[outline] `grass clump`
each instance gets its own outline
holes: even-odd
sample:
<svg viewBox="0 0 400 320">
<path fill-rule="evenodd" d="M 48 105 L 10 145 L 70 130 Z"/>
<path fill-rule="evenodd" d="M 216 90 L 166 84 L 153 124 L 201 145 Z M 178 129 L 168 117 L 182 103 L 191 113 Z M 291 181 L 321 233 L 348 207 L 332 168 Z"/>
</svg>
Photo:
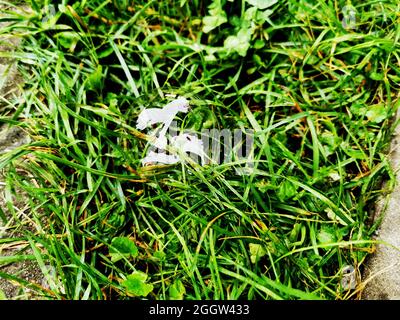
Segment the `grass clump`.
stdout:
<svg viewBox="0 0 400 320">
<path fill-rule="evenodd" d="M 30 227 L 23 237 L 48 280 L 50 289 L 35 288 L 47 297 L 54 299 L 124 299 L 130 297 L 156 299 L 345 299 L 355 295 L 340 285 L 342 266 L 351 265 L 358 272 L 373 246 L 371 235 L 377 226 L 368 223 L 372 204 L 380 193 L 390 191 L 390 183 L 381 191 L 381 180 L 394 178 L 386 156 L 392 128 L 391 120 L 398 107 L 399 71 L 399 5 L 397 1 L 351 1 L 357 10 L 355 24 L 344 27 L 342 10 L 347 1 L 300 0 L 262 1 L 59 1 L 50 3 L 31 0 L 29 12 L 15 13 L 10 8 L 3 19 L 11 23 L 0 34 L 13 34 L 24 39 L 15 56 L 25 80 L 23 101 L 9 101 L 0 120 L 28 131 L 33 142 L 0 156 L 0 165 L 6 173 L 6 195 L 9 211 L 17 222 L 24 223 L 13 205 L 14 199 L 27 202 Z M 147 136 L 135 129 L 135 122 L 142 107 L 162 106 L 168 92 L 190 98 L 192 111 L 180 118 L 179 126 L 199 131 L 204 128 L 254 130 L 254 170 L 247 175 L 235 175 L 236 163 L 200 167 L 189 164 L 142 167 L 140 160 L 145 156 Z"/>
</svg>

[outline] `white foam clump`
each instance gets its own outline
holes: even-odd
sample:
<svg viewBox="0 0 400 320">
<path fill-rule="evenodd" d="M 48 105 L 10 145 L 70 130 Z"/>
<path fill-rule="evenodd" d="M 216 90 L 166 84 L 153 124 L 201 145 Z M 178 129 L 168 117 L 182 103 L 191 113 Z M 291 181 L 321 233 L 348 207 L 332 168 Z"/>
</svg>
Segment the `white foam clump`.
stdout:
<svg viewBox="0 0 400 320">
<path fill-rule="evenodd" d="M 155 124 L 160 123 L 164 123 L 164 129 L 168 129 L 172 121 L 178 112 L 188 112 L 189 106 L 189 102 L 185 97 L 180 97 L 165 105 L 162 109 L 154 108 L 144 109 L 139 115 L 136 126 L 137 130 L 142 130 Z"/>
<path fill-rule="evenodd" d="M 185 133 L 180 135 L 179 135 L 172 138 L 172 145 L 179 150 L 184 153 L 188 152 L 193 153 L 199 156 L 200 156 L 203 166 L 205 162 L 205 157 L 204 148 L 202 140 L 197 138 L 196 136 Z"/>
<path fill-rule="evenodd" d="M 142 163 L 145 164 L 155 163 L 168 164 L 174 164 L 178 162 L 179 160 L 179 158 L 177 156 L 173 155 L 168 155 L 164 153 L 159 153 L 152 151 L 150 151 L 146 156 L 146 157 L 142 159 Z"/>
<path fill-rule="evenodd" d="M 188 112 L 189 108 L 189 101 L 183 97 L 179 97 L 165 106 L 161 109 L 157 108 L 144 109 L 139 115 L 136 126 L 137 130 L 142 130 L 153 125 L 153 124 L 162 123 L 163 127 L 153 142 L 153 145 L 158 148 L 164 150 L 167 146 L 167 142 L 166 133 L 173 120 L 178 112 Z M 181 152 L 184 153 L 190 152 L 200 156 L 203 164 L 205 163 L 204 158 L 205 157 L 204 152 L 203 142 L 195 136 L 186 133 L 173 137 L 171 140 L 171 145 Z M 142 161 L 143 164 L 155 163 L 168 164 L 174 164 L 180 161 L 179 157 L 174 155 L 169 155 L 164 152 L 158 152 L 150 151 Z"/>
<path fill-rule="evenodd" d="M 179 151 L 183 153 L 187 153 L 188 152 L 196 154 L 201 157 L 202 164 L 206 163 L 205 162 L 205 155 L 204 151 L 203 142 L 195 136 L 188 134 L 182 134 L 171 139 L 171 145 Z M 163 152 L 158 152 L 150 151 L 147 155 L 142 161 L 143 164 L 155 163 L 168 164 L 174 164 L 180 161 L 180 158 L 174 155 L 168 155 Z"/>
<path fill-rule="evenodd" d="M 157 147 L 156 148 L 164 150 L 168 144 L 167 139 L 165 135 L 161 135 L 157 137 L 156 137 L 154 141 L 153 142 L 153 146 Z"/>
</svg>

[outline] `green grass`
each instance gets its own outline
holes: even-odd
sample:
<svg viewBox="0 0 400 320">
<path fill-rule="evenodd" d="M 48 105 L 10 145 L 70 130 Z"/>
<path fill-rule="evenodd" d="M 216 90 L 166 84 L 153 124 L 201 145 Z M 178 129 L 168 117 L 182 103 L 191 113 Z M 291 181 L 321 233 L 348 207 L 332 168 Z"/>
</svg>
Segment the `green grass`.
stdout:
<svg viewBox="0 0 400 320">
<path fill-rule="evenodd" d="M 355 29 L 343 29 L 341 9 L 347 1 L 283 0 L 266 9 L 272 11 L 268 17 L 249 17 L 251 5 L 245 1 L 222 1 L 222 8 L 213 8 L 223 21 L 224 11 L 228 21 L 205 33 L 202 26 L 211 1 L 81 1 L 63 1 L 55 15 L 44 21 L 46 1 L 31 1 L 32 12 L 11 13 L 0 20 L 12 23 L 0 31 L 0 36 L 13 34 L 24 39 L 14 56 L 25 79 L 23 101 L 10 100 L 0 119 L 30 133 L 32 143 L 0 156 L 0 166 L 6 174 L 5 196 L 10 216 L 17 220 L 15 228 L 24 232 L 23 238 L 45 275 L 53 270 L 49 289 L 35 287 L 39 294 L 51 299 L 124 299 L 134 296 L 133 287 L 148 291 L 147 299 L 349 299 L 359 293 L 340 288 L 341 267 L 352 264 L 359 273 L 374 244 L 371 237 L 378 224 L 370 223 L 371 210 L 378 196 L 391 190 L 395 178 L 387 158 L 394 114 L 397 110 L 400 71 L 399 42 L 399 1 L 351 1 L 358 11 Z M 255 170 L 249 175 L 235 175 L 236 163 L 201 167 L 195 164 L 142 168 L 140 161 L 145 155 L 147 137 L 134 128 L 141 106 L 152 107 L 165 103 L 165 93 L 175 93 L 190 98 L 193 111 L 180 118 L 181 128 L 203 129 L 205 125 L 221 129 L 252 129 L 255 133 Z M 12 201 L 27 203 L 30 218 L 28 230 L 21 227 L 26 221 L 20 218 Z M 119 238 L 128 249 L 116 245 Z M 0 272 L 0 277 L 19 279 Z M 383 179 L 390 181 L 382 191 Z M 21 279 L 21 286 L 30 285 Z"/>
</svg>

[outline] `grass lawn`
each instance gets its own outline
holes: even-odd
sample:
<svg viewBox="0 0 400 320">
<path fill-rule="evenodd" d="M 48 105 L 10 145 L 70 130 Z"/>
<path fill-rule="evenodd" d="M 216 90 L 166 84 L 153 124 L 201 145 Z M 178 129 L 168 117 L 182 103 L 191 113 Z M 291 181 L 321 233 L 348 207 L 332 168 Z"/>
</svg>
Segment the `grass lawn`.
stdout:
<svg viewBox="0 0 400 320">
<path fill-rule="evenodd" d="M 35 290 L 37 295 L 51 299 L 348 299 L 358 298 L 362 284 L 360 276 L 367 257 L 374 247 L 372 236 L 378 225 L 370 222 L 377 196 L 389 193 L 394 183 L 394 174 L 387 157 L 394 116 L 399 105 L 400 63 L 400 3 L 396 0 L 371 1 L 313 0 L 192 0 L 135 1 L 121 0 L 31 1 L 27 4 L 32 8 L 16 14 L 11 4 L 0 20 L 10 24 L 0 30 L 0 36 L 21 36 L 22 42 L 13 54 L 24 80 L 21 99 L 8 99 L 0 117 L 0 122 L 19 127 L 30 135 L 31 143 L 0 155 L 0 167 L 5 177 L 5 197 L 8 207 L 0 215 L 4 223 L 12 220 L 12 227 L 23 236 L 0 238 L 0 244 L 20 243 L 21 250 L 13 256 L 0 260 L 0 264 L 29 259 L 36 261 L 48 280 L 48 288 L 27 282 L 16 275 L 0 272 L 0 276 Z M 190 102 L 190 110 L 175 117 L 178 132 L 187 129 L 197 132 L 207 129 L 253 131 L 253 168 L 244 175 L 235 172 L 245 161 L 233 161 L 203 166 L 186 158 L 176 164 L 142 166 L 150 144 L 149 129 L 136 130 L 136 121 L 143 108 L 158 108 L 171 101 L 170 94 L 184 97 Z M 354 291 L 341 285 L 342 267 L 354 267 L 358 282 Z M 23 202 L 23 213 L 15 204 Z"/>
</svg>

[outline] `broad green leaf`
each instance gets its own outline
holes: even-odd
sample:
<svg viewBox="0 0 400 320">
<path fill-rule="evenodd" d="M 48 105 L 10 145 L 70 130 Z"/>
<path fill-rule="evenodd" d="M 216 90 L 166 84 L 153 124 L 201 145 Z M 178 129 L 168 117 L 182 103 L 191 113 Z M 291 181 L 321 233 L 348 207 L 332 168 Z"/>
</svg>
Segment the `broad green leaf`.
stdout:
<svg viewBox="0 0 400 320">
<path fill-rule="evenodd" d="M 146 297 L 153 289 L 153 285 L 151 284 L 146 283 L 147 278 L 147 274 L 144 273 L 140 271 L 137 271 L 127 276 L 127 279 L 122 282 L 122 284 L 126 289 L 126 293 L 130 296 L 136 297 L 141 296 Z"/>
<path fill-rule="evenodd" d="M 226 16 L 220 15 L 218 16 L 207 16 L 203 18 L 203 24 L 204 24 L 203 28 L 203 32 L 207 33 L 224 23 L 228 21 L 227 20 Z"/>
<path fill-rule="evenodd" d="M 373 80 L 378 81 L 380 81 L 384 80 L 384 74 L 382 73 L 374 72 L 370 72 L 372 73 L 368 76 Z"/>
<path fill-rule="evenodd" d="M 186 292 L 186 290 L 181 280 L 178 279 L 174 281 L 174 282 L 169 288 L 169 292 L 170 300 L 183 300 L 183 298 Z"/>
<path fill-rule="evenodd" d="M 290 231 L 289 239 L 291 242 L 295 242 L 296 241 L 302 225 L 299 223 L 295 223 L 293 226 L 293 228 L 291 232 Z"/>
<path fill-rule="evenodd" d="M 334 170 L 331 170 L 328 175 L 330 178 L 331 179 L 334 181 L 339 181 L 340 179 L 340 173 L 339 175 L 338 171 Z"/>
<path fill-rule="evenodd" d="M 253 21 L 251 20 L 255 19 L 257 12 L 258 11 L 256 7 L 251 7 L 247 9 L 244 14 L 244 19 L 248 21 Z"/>
<path fill-rule="evenodd" d="M 323 225 L 318 233 L 317 238 L 319 243 L 323 245 L 336 242 L 337 240 L 336 234 L 335 227 L 324 225 Z"/>
<path fill-rule="evenodd" d="M 367 158 L 366 153 L 361 150 L 353 149 L 350 145 L 350 144 L 346 142 L 342 142 L 340 145 L 340 146 L 342 149 L 349 157 L 357 159 L 364 160 Z"/>
<path fill-rule="evenodd" d="M 275 190 L 279 187 L 274 184 L 272 184 L 264 179 L 261 180 L 256 182 L 255 181 L 255 186 L 257 187 L 260 192 L 264 193 L 268 191 L 269 190 Z"/>
<path fill-rule="evenodd" d="M 250 259 L 253 264 L 255 264 L 261 257 L 265 256 L 267 252 L 265 250 L 261 244 L 251 243 L 249 245 L 250 255 Z"/>
<path fill-rule="evenodd" d="M 287 180 L 285 180 L 280 186 L 278 190 L 278 196 L 282 202 L 283 201 L 284 201 L 290 198 L 291 198 L 297 194 L 297 188 L 294 184 Z"/>
<path fill-rule="evenodd" d="M 269 7 L 270 7 L 278 2 L 278 0 L 246 0 L 247 3 L 261 10 L 265 9 Z"/>
<path fill-rule="evenodd" d="M 274 11 L 272 10 L 266 10 L 264 11 L 258 11 L 256 17 L 257 20 L 260 21 L 266 21 L 269 17 Z"/>
<path fill-rule="evenodd" d="M 72 52 L 73 52 L 76 46 L 80 39 L 80 35 L 74 32 L 64 31 L 66 32 L 61 32 L 58 34 L 56 36 L 60 45 L 65 48 Z"/>
<path fill-rule="evenodd" d="M 371 121 L 375 123 L 379 123 L 386 119 L 387 115 L 387 112 L 384 104 L 378 104 L 369 107 L 367 113 L 366 111 L 366 115 L 369 121 Z"/>
<path fill-rule="evenodd" d="M 189 128 L 194 131 L 201 131 L 201 129 L 207 129 L 212 127 L 216 124 L 217 120 L 217 118 L 209 107 L 199 107 L 192 109 L 187 118 L 187 128 Z"/>
<path fill-rule="evenodd" d="M 155 253 L 154 251 L 153 257 L 161 261 L 165 260 L 166 256 L 166 254 L 162 251 L 156 251 Z"/>
<path fill-rule="evenodd" d="M 130 258 L 134 258 L 138 256 L 138 251 L 137 247 L 134 242 L 130 239 L 126 237 L 117 237 L 112 239 L 110 250 L 109 248 L 111 260 L 112 262 L 116 262 L 124 258 L 125 256 L 128 260 Z"/>
<path fill-rule="evenodd" d="M 234 36 L 232 35 L 227 37 L 224 42 L 224 47 L 228 52 L 228 54 L 232 52 L 236 52 L 241 56 L 245 57 L 250 46 L 251 34 L 252 36 L 253 29 L 251 28 L 243 28 L 239 30 L 238 34 Z"/>
<path fill-rule="evenodd" d="M 227 16 L 224 10 L 223 11 L 221 0 L 214 0 L 212 4 L 208 7 L 209 9 L 209 15 L 204 17 L 203 20 L 203 32 L 207 33 L 216 28 L 222 24 L 228 21 Z"/>
<path fill-rule="evenodd" d="M 0 289 L 0 301 L 5 300 L 7 300 L 7 298 L 4 292 Z"/>
<path fill-rule="evenodd" d="M 252 23 L 250 22 L 254 21 L 259 24 L 261 24 L 265 22 L 273 12 L 273 10 L 267 10 L 263 11 L 259 10 L 255 7 L 250 7 L 245 11 L 244 16 L 244 20 L 246 21 L 240 21 L 242 27 L 248 23 Z"/>
<path fill-rule="evenodd" d="M 102 66 L 100 65 L 98 65 L 95 71 L 88 76 L 86 86 L 87 89 L 91 89 L 95 91 L 98 90 L 102 89 L 103 85 L 103 79 Z"/>
<path fill-rule="evenodd" d="M 366 112 L 366 107 L 359 103 L 353 103 L 350 108 L 351 113 L 356 115 L 363 116 Z"/>
<path fill-rule="evenodd" d="M 330 131 L 325 130 L 321 135 L 320 137 L 320 141 L 322 144 L 325 151 L 325 154 L 328 156 L 334 153 L 336 149 L 341 145 L 342 139 L 335 134 Z"/>
<path fill-rule="evenodd" d="M 103 50 L 98 53 L 98 58 L 103 58 L 107 57 L 113 53 L 114 51 L 112 47 L 107 47 L 107 48 Z"/>
<path fill-rule="evenodd" d="M 260 39 L 257 39 L 254 44 L 254 48 L 256 49 L 260 49 L 264 47 L 265 45 L 265 41 Z"/>
</svg>

